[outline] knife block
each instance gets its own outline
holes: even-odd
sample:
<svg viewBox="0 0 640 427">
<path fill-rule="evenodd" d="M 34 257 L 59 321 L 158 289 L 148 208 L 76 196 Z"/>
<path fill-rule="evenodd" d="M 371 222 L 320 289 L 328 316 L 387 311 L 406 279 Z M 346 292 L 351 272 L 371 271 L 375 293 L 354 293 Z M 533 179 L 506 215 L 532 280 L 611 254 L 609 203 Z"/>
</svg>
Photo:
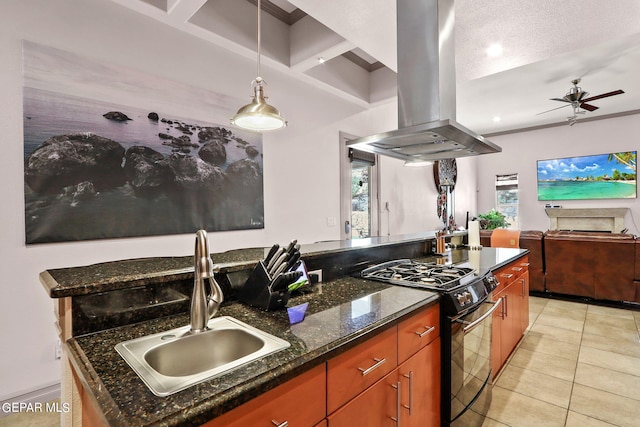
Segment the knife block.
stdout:
<svg viewBox="0 0 640 427">
<path fill-rule="evenodd" d="M 271 311 L 284 308 L 289 300 L 290 295 L 290 291 L 278 292 L 272 292 L 269 287 L 273 279 L 270 277 L 262 260 L 256 265 L 244 285 L 236 290 L 236 295 L 238 300 L 249 305 L 263 309 L 267 311 Z"/>
</svg>

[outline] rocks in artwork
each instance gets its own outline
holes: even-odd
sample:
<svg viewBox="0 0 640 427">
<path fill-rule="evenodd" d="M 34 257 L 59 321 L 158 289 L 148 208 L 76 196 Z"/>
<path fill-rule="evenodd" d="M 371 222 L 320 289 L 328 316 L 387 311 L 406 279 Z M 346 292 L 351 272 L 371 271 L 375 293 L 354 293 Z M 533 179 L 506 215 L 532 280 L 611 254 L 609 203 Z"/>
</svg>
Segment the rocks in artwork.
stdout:
<svg viewBox="0 0 640 427">
<path fill-rule="evenodd" d="M 102 191 L 127 185 L 135 197 L 153 198 L 165 195 L 175 198 L 177 192 L 181 198 L 194 196 L 198 194 L 211 194 L 218 199 L 232 196 L 255 197 L 262 192 L 262 172 L 260 166 L 253 158 L 260 154 L 258 150 L 223 127 L 202 127 L 171 120 L 172 126 L 185 134 L 177 137 L 161 132 L 157 133 L 162 145 L 172 146 L 172 154 L 165 155 L 146 145 L 134 145 L 127 149 L 117 141 L 88 132 L 53 136 L 45 141 L 25 159 L 25 182 L 32 191 L 39 194 L 59 195 L 58 199 L 68 200 L 74 206 Z M 227 151 L 225 145 L 233 140 L 244 147 L 247 158 L 227 164 Z M 106 119 L 124 122 L 133 120 L 120 111 L 112 111 L 103 115 Z M 152 112 L 146 117 L 154 122 L 159 120 L 157 113 Z M 197 137 L 198 143 L 192 142 L 191 135 L 195 132 Z M 200 149 L 192 154 L 192 148 Z M 162 119 L 165 124 L 171 121 Z"/>
</svg>

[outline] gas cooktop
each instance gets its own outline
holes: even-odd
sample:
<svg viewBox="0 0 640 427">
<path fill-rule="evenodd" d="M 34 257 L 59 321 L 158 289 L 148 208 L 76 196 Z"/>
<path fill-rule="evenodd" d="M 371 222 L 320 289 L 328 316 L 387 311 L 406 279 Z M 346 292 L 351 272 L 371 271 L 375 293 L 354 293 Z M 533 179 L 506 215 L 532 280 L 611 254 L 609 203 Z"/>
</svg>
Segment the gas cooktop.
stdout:
<svg viewBox="0 0 640 427">
<path fill-rule="evenodd" d="M 434 290 L 448 290 L 460 284 L 462 279 L 473 274 L 474 270 L 470 268 L 458 267 L 433 263 L 418 262 L 407 259 L 401 259 L 383 263 L 367 268 L 361 272 L 361 277 L 381 281 L 392 284 L 424 288 Z"/>
<path fill-rule="evenodd" d="M 408 259 L 401 259 L 383 263 L 367 268 L 361 272 L 361 277 L 395 285 L 424 289 L 440 293 L 442 303 L 442 313 L 448 315 L 455 315 L 472 309 L 482 303 L 496 287 L 497 281 L 490 271 L 480 275 L 474 275 L 475 270 L 470 268 L 415 261 Z"/>
</svg>

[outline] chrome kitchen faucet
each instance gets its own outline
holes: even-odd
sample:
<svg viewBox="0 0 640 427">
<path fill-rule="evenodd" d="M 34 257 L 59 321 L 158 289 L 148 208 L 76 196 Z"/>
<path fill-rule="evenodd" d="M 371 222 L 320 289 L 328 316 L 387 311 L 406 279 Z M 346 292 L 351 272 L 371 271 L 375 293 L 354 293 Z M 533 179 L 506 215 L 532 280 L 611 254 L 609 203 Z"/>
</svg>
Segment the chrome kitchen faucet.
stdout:
<svg viewBox="0 0 640 427">
<path fill-rule="evenodd" d="M 206 331 L 208 321 L 215 315 L 224 299 L 222 291 L 219 285 L 214 278 L 214 265 L 210 255 L 207 234 L 205 230 L 199 230 L 196 234 L 194 261 L 194 287 L 191 301 L 190 322 L 191 326 L 190 333 L 196 333 Z M 207 297 L 205 290 L 205 281 L 208 280 L 210 292 Z"/>
</svg>

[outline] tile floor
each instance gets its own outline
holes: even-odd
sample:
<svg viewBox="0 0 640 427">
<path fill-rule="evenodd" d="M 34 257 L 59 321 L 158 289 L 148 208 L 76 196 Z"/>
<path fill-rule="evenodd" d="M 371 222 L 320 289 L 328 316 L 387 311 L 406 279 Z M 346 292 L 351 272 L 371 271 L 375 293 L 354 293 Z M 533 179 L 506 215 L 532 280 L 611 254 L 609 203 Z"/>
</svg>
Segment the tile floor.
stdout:
<svg viewBox="0 0 640 427">
<path fill-rule="evenodd" d="M 640 311 L 631 311 L 542 298 L 530 297 L 530 328 L 500 375 L 493 390 L 493 401 L 484 427 L 550 427 L 555 426 L 578 427 L 640 427 Z M 58 414 L 17 414 L 0 419 L 0 427 L 9 426 L 41 427 L 60 426 Z"/>
<path fill-rule="evenodd" d="M 530 326 L 520 344 L 497 379 L 493 392 L 493 399 L 484 427 L 525 427 L 532 426 L 541 427 L 564 426 L 571 427 L 640 426 L 640 311 L 632 311 L 550 299 L 530 297 Z"/>
</svg>

